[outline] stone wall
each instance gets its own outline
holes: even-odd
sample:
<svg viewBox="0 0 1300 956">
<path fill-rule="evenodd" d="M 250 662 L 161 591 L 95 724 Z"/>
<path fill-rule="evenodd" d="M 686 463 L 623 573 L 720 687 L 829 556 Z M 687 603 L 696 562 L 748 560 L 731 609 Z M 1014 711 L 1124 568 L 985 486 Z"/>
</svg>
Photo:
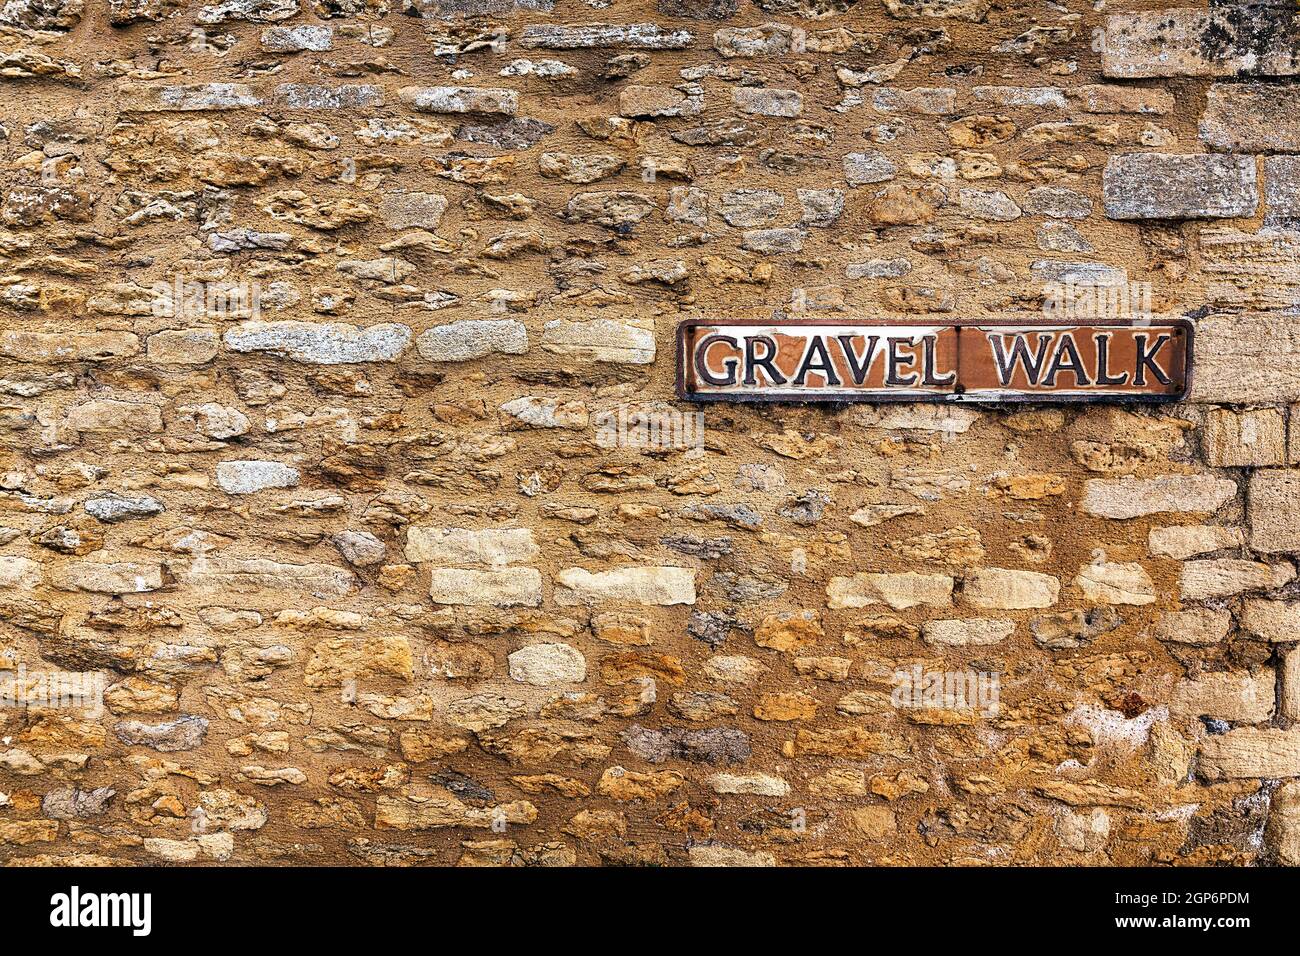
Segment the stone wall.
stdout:
<svg viewBox="0 0 1300 956">
<path fill-rule="evenodd" d="M 1300 302 L 1300 31 L 1295 4 L 1023 3 L 1006 0 L 173 0 L 13 0 L 0 8 L 0 435 L 0 740 L 0 856 L 6 863 L 721 864 L 1300 863 L 1299 471 Z M 1188 404 L 1046 407 L 709 405 L 699 445 L 636 447 L 635 421 L 673 416 L 675 323 L 691 317 L 1040 317 L 1046 288 L 1061 281 L 1148 283 L 1154 312 L 1196 320 L 1196 381 Z M 995 676 L 997 707 L 898 700 L 899 673 Z"/>
</svg>

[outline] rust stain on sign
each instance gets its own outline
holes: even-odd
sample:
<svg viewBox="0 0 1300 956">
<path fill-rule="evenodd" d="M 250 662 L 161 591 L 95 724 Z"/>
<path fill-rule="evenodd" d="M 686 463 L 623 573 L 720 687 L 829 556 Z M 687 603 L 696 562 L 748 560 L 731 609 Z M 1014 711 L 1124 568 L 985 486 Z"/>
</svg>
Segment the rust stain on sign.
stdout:
<svg viewBox="0 0 1300 956">
<path fill-rule="evenodd" d="M 745 322 L 689 320 L 678 327 L 678 396 L 685 400 L 776 401 L 971 401 L 980 402 L 1179 401 L 1186 395 L 1190 380 L 1193 328 L 1187 320 L 1141 323 L 1064 324 L 974 320 L 940 324 L 802 321 Z"/>
</svg>

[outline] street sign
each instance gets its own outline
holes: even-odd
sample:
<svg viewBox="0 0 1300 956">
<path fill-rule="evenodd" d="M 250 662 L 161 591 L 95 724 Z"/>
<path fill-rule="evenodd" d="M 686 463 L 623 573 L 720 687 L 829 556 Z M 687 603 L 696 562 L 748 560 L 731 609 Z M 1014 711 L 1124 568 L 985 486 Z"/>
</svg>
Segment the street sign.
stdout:
<svg viewBox="0 0 1300 956">
<path fill-rule="evenodd" d="M 875 322 L 688 320 L 678 326 L 677 381 L 679 398 L 690 401 L 879 402 L 1169 402 L 1184 399 L 1190 383 L 1193 328 L 1187 320 L 1134 323 L 1063 324 L 1043 322 L 968 320 L 939 324 Z"/>
</svg>

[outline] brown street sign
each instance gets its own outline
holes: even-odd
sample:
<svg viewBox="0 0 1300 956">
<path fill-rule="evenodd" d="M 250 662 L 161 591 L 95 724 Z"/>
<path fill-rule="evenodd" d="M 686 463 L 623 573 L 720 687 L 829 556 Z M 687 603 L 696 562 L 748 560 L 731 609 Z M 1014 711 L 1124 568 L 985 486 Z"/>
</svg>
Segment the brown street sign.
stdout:
<svg viewBox="0 0 1300 956">
<path fill-rule="evenodd" d="M 689 320 L 678 326 L 677 379 L 679 398 L 697 401 L 945 401 L 994 402 L 1181 401 L 1190 383 L 1193 328 L 1188 320 L 1136 323 L 1061 324 L 1046 322 L 966 320 L 943 324 L 875 322 Z"/>
</svg>

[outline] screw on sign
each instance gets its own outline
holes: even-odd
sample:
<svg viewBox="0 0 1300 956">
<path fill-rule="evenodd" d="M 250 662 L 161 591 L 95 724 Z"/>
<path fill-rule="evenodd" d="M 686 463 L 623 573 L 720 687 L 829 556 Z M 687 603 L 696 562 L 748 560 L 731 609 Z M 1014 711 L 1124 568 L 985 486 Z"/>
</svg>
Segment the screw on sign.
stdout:
<svg viewBox="0 0 1300 956">
<path fill-rule="evenodd" d="M 1189 388 L 1193 330 L 1188 321 L 1074 324 L 968 321 L 938 325 L 880 322 L 829 323 L 815 320 L 767 322 L 692 320 L 678 326 L 678 395 L 686 401 L 825 401 L 1112 402 L 1121 401 L 1164 402 L 1182 400 Z"/>
</svg>

